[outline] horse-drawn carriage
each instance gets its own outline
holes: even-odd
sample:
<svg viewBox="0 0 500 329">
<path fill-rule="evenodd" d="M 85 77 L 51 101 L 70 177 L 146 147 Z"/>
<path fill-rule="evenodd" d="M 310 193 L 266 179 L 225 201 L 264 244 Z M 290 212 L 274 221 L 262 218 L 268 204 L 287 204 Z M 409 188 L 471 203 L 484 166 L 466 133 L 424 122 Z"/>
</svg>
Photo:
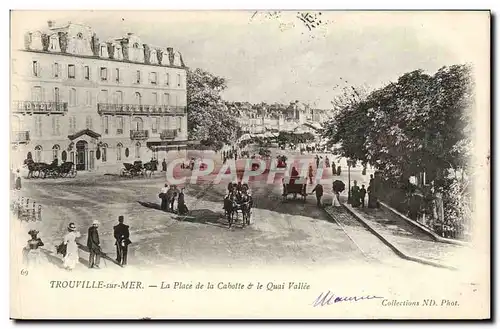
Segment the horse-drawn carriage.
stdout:
<svg viewBox="0 0 500 329">
<path fill-rule="evenodd" d="M 72 178 L 76 177 L 77 173 L 75 166 L 73 162 L 64 162 L 60 165 L 57 165 L 57 162 L 55 161 L 50 164 L 45 163 L 41 162 L 35 162 L 30 159 L 24 161 L 29 170 L 27 178 L 61 178 L 65 178 L 67 177 Z"/>
<path fill-rule="evenodd" d="M 158 160 L 154 159 L 144 164 L 139 160 L 134 162 L 133 164 L 129 163 L 123 163 L 123 167 L 120 171 L 120 177 L 133 177 L 142 176 L 146 177 L 147 176 L 151 177 L 154 172 L 158 170 Z"/>
<path fill-rule="evenodd" d="M 306 191 L 307 184 L 305 179 L 297 176 L 294 177 L 291 177 L 288 183 L 286 183 L 283 178 L 283 200 L 287 200 L 287 196 L 292 193 L 295 200 L 299 194 L 304 202 L 305 202 L 307 194 Z"/>
<path fill-rule="evenodd" d="M 248 186 L 243 185 L 239 184 L 230 184 L 229 192 L 224 199 L 224 206 L 225 216 L 228 221 L 228 227 L 231 228 L 234 223 L 239 221 L 241 214 L 241 220 L 243 229 L 247 225 L 251 225 L 251 218 L 252 212 L 253 200 L 248 190 Z"/>
</svg>

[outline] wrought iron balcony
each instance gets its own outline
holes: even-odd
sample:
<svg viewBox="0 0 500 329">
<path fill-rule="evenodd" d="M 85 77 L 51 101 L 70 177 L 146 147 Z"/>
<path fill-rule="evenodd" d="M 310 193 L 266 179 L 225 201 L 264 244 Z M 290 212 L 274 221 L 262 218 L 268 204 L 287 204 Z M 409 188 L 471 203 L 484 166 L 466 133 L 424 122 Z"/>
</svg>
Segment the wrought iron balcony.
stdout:
<svg viewBox="0 0 500 329">
<path fill-rule="evenodd" d="M 165 129 L 167 130 L 162 130 L 160 133 L 160 138 L 161 140 L 165 140 L 174 139 L 177 135 L 177 130 L 175 129 Z"/>
<path fill-rule="evenodd" d="M 186 107 L 184 106 L 153 105 L 146 105 L 124 104 L 98 103 L 98 113 L 101 115 L 105 114 L 116 115 L 182 115 L 186 114 Z"/>
<path fill-rule="evenodd" d="M 65 114 L 68 110 L 68 102 L 54 102 L 32 101 L 15 101 L 13 110 L 16 112 L 26 114 Z"/>
<path fill-rule="evenodd" d="M 144 140 L 149 138 L 149 131 L 147 130 L 130 130 L 130 136 L 131 140 Z"/>
<path fill-rule="evenodd" d="M 29 131 L 12 131 L 12 137 L 11 139 L 12 143 L 28 143 L 30 140 Z"/>
</svg>

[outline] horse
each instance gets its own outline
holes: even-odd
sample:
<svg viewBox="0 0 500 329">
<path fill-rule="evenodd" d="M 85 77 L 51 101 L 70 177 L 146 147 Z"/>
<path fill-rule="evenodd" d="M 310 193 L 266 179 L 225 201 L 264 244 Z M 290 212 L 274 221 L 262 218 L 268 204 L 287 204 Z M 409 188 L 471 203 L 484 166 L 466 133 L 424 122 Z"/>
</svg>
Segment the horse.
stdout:
<svg viewBox="0 0 500 329">
<path fill-rule="evenodd" d="M 28 167 L 29 172 L 28 173 L 27 178 L 38 178 L 42 172 L 45 172 L 46 170 L 50 165 L 42 162 L 35 162 L 31 159 L 25 159 L 24 161 L 24 165 Z"/>
<path fill-rule="evenodd" d="M 158 169 L 158 160 L 156 159 L 154 159 L 149 162 L 146 163 L 142 166 L 144 167 L 146 176 L 147 176 L 151 177 Z M 148 173 L 149 171 L 149 175 Z"/>
<path fill-rule="evenodd" d="M 242 212 L 243 220 L 242 226 L 245 227 L 245 225 L 250 225 L 251 210 L 253 205 L 253 201 L 252 197 L 248 194 L 246 193 L 242 193 L 240 208 Z"/>
<path fill-rule="evenodd" d="M 227 218 L 228 222 L 228 228 L 231 228 L 233 220 L 234 214 L 234 208 L 236 204 L 234 199 L 234 195 L 231 191 L 224 199 L 224 204 L 223 208 L 225 212 L 225 217 Z"/>
</svg>

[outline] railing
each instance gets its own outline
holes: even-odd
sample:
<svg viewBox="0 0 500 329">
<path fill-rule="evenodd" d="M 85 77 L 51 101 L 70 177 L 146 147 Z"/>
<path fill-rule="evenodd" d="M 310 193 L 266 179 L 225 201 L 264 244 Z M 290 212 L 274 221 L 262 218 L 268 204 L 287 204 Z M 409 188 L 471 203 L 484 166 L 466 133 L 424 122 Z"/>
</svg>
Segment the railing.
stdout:
<svg viewBox="0 0 500 329">
<path fill-rule="evenodd" d="M 14 112 L 27 113 L 58 114 L 63 114 L 68 111 L 68 102 L 53 102 L 31 101 L 14 101 Z"/>
<path fill-rule="evenodd" d="M 174 139 L 177 135 L 177 130 L 175 129 L 165 129 L 167 130 L 162 130 L 160 134 L 160 139 L 163 140 Z"/>
<path fill-rule="evenodd" d="M 144 140 L 149 138 L 149 131 L 147 130 L 130 130 L 130 138 L 133 140 Z"/>
<path fill-rule="evenodd" d="M 181 115 L 186 114 L 186 107 L 184 106 L 153 105 L 145 105 L 123 104 L 98 103 L 98 113 L 101 114 L 126 115 L 164 115 L 168 114 L 172 115 Z"/>
<path fill-rule="evenodd" d="M 13 131 L 12 134 L 12 142 L 15 143 L 26 143 L 30 140 L 29 131 Z"/>
</svg>

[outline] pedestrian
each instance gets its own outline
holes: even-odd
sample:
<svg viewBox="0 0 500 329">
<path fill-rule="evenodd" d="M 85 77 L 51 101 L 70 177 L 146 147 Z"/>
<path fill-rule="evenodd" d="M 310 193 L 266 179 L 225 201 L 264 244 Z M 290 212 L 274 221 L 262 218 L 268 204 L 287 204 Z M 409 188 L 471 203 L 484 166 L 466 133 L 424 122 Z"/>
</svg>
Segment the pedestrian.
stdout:
<svg viewBox="0 0 500 329">
<path fill-rule="evenodd" d="M 313 184 L 313 180 L 312 180 L 314 175 L 313 172 L 313 168 L 311 164 L 308 169 L 308 175 L 311 186 Z"/>
<path fill-rule="evenodd" d="M 365 188 L 365 185 L 363 184 L 359 192 L 362 209 L 363 208 L 365 207 L 365 197 L 367 192 Z"/>
<path fill-rule="evenodd" d="M 37 265 L 41 263 L 41 256 L 40 251 L 38 248 L 44 245 L 43 241 L 37 237 L 39 231 L 33 229 L 28 232 L 31 238 L 27 243 L 27 245 L 24 249 L 25 261 L 27 266 Z"/>
<path fill-rule="evenodd" d="M 330 166 L 330 161 L 327 155 L 325 159 L 325 164 L 326 168 L 329 168 Z"/>
<path fill-rule="evenodd" d="M 320 160 L 317 154 L 316 157 L 316 168 L 319 168 L 319 164 Z"/>
<path fill-rule="evenodd" d="M 354 180 L 354 184 L 351 188 L 351 203 L 352 207 L 359 207 L 360 205 L 360 189 L 358 185 L 356 180 Z"/>
<path fill-rule="evenodd" d="M 333 176 L 337 174 L 336 169 L 335 163 L 332 159 L 331 168 L 332 166 L 332 174 Z"/>
<path fill-rule="evenodd" d="M 167 199 L 168 188 L 168 184 L 165 184 L 162 188 L 160 192 L 159 196 L 161 200 L 161 209 L 162 211 L 166 211 L 168 210 Z"/>
<path fill-rule="evenodd" d="M 21 170 L 17 169 L 16 173 L 15 188 L 18 190 L 22 189 L 21 188 L 21 176 L 20 171 Z"/>
<path fill-rule="evenodd" d="M 176 198 L 178 194 L 178 190 L 176 185 L 172 185 L 172 195 L 170 201 L 170 208 L 171 212 L 175 212 L 174 203 Z"/>
<path fill-rule="evenodd" d="M 162 172 L 166 172 L 167 170 L 167 165 L 165 157 L 162 162 Z"/>
<path fill-rule="evenodd" d="M 113 227 L 114 233 L 115 243 L 117 252 L 117 256 L 116 260 L 119 264 L 123 266 L 127 265 L 128 245 L 132 243 L 129 238 L 130 233 L 129 230 L 129 226 L 124 224 L 124 216 L 119 216 L 117 225 Z"/>
<path fill-rule="evenodd" d="M 337 175 L 340 176 L 341 174 L 341 168 L 340 164 L 337 168 Z"/>
<path fill-rule="evenodd" d="M 188 209 L 185 203 L 185 199 L 184 188 L 182 188 L 179 194 L 178 199 L 178 210 L 179 214 L 184 215 L 188 213 Z"/>
<path fill-rule="evenodd" d="M 317 184 L 312 191 L 311 194 L 315 192 L 317 201 L 317 206 L 320 207 L 321 207 L 321 199 L 323 195 L 323 186 L 321 184 Z"/>
<path fill-rule="evenodd" d="M 93 220 L 92 226 L 89 227 L 88 232 L 87 246 L 89 249 L 89 268 L 99 268 L 101 249 L 100 245 L 98 229 L 99 223 L 97 220 Z"/>
<path fill-rule="evenodd" d="M 68 233 L 64 236 L 63 243 L 65 246 L 65 251 L 63 264 L 64 268 L 70 271 L 74 269 L 79 260 L 78 247 L 76 241 L 81 235 L 76 229 L 76 225 L 73 223 L 68 224 Z"/>
</svg>

